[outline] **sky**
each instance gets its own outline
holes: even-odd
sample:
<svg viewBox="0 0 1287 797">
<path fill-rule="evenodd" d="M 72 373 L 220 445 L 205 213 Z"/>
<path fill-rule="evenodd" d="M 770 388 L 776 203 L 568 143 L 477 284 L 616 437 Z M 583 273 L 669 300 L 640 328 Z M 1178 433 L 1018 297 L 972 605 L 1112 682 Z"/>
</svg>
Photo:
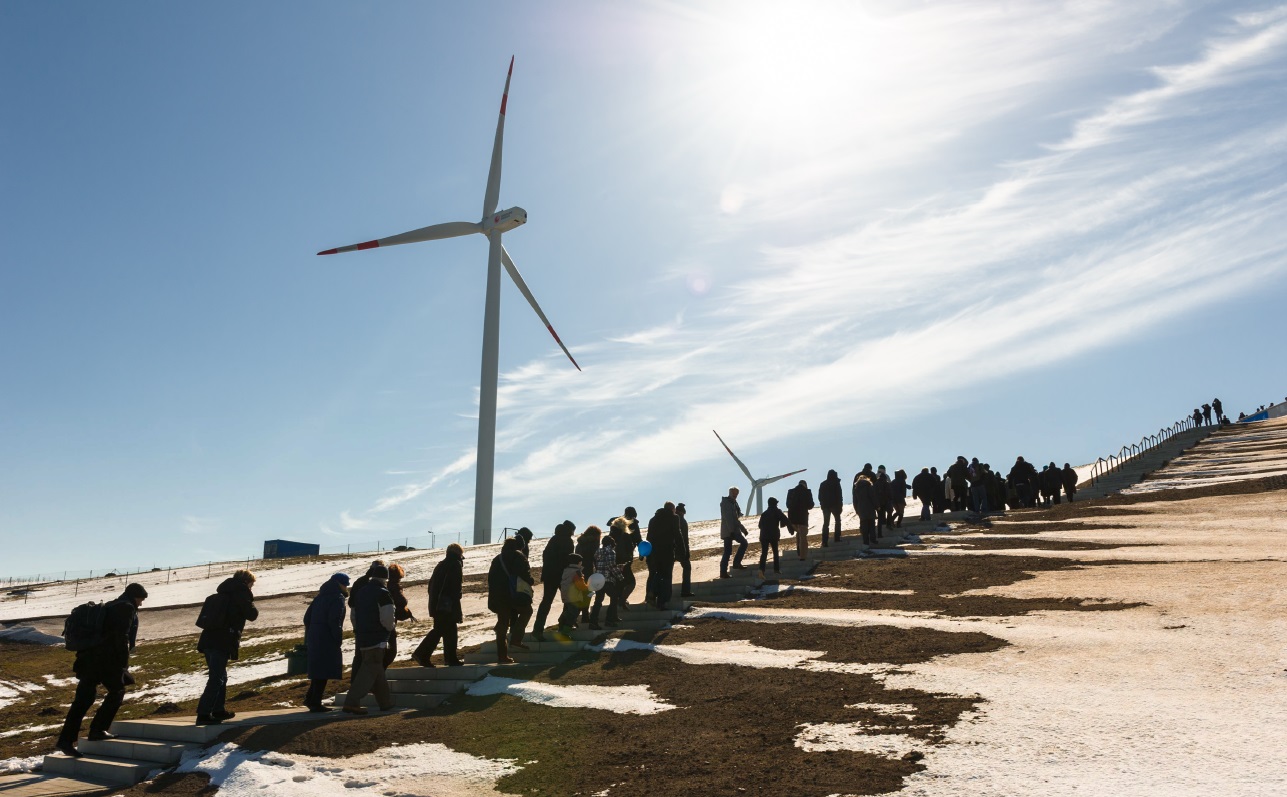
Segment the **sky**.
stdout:
<svg viewBox="0 0 1287 797">
<path fill-rule="evenodd" d="M 1219 396 L 1230 414 L 1287 397 L 1280 361 L 1287 274 L 1287 4 L 1221 2 L 513 3 L 52 3 L 12 0 L 0 11 L 0 469 L 0 574 L 173 565 L 254 554 L 276 537 L 336 546 L 402 538 L 418 545 L 471 536 L 486 246 L 477 236 L 318 258 L 315 252 L 445 221 L 478 220 L 506 66 L 516 58 L 506 120 L 501 207 L 522 206 L 530 216 L 504 243 L 582 372 L 572 368 L 507 277 L 502 294 L 495 526 L 549 532 L 566 517 L 584 529 L 634 504 L 645 519 L 666 500 L 687 502 L 691 518 L 716 517 L 719 496 L 746 481 L 710 431 L 717 430 L 758 477 L 799 469 L 813 488 L 834 467 L 847 480 L 866 462 L 915 471 L 965 454 L 1007 469 L 1015 457 L 1080 464 L 1115 451 Z"/>
</svg>

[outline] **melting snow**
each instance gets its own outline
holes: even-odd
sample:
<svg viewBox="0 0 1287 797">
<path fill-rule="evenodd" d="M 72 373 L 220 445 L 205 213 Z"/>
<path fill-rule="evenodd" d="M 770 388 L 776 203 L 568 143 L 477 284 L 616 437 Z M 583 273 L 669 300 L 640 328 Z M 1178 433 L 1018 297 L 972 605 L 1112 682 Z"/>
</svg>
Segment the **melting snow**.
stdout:
<svg viewBox="0 0 1287 797">
<path fill-rule="evenodd" d="M 40 631 L 34 627 L 22 625 L 15 625 L 0 630 L 0 641 L 47 645 L 58 645 L 64 642 L 62 637 Z"/>
<path fill-rule="evenodd" d="M 43 732 L 51 730 L 60 729 L 63 725 L 60 723 L 57 724 L 41 725 L 38 726 L 28 725 L 0 732 L 0 738 L 8 738 L 25 734 Z"/>
<path fill-rule="evenodd" d="M 11 758 L 0 760 L 0 775 L 12 775 L 33 772 L 41 769 L 43 763 L 44 755 L 21 758 Z"/>
<path fill-rule="evenodd" d="M 43 691 L 44 685 L 15 681 L 0 681 L 0 709 L 22 700 L 23 695 L 38 691 Z"/>
<path fill-rule="evenodd" d="M 647 685 L 617 686 L 611 687 L 587 685 L 568 686 L 520 680 L 490 675 L 468 687 L 467 694 L 475 696 L 505 694 L 514 696 L 529 702 L 560 708 L 596 708 L 623 714 L 651 714 L 676 708 L 677 707 L 658 699 Z"/>
<path fill-rule="evenodd" d="M 185 754 L 176 771 L 182 773 L 206 773 L 222 797 L 259 797 L 265 793 L 277 797 L 339 797 L 343 795 L 434 795 L 460 793 L 462 787 L 490 785 L 503 776 L 519 770 L 513 761 L 485 759 L 454 751 L 441 744 L 429 743 L 391 746 L 368 754 L 335 759 L 244 750 L 231 742 Z"/>
<path fill-rule="evenodd" d="M 875 734 L 867 732 L 861 723 L 820 723 L 801 725 L 794 745 L 808 752 L 853 751 L 868 753 L 890 758 L 899 758 L 915 749 L 919 742 L 904 734 Z"/>
<path fill-rule="evenodd" d="M 889 668 L 880 665 L 835 663 L 819 661 L 825 651 L 776 649 L 757 646 L 746 640 L 733 640 L 710 642 L 697 642 L 674 645 L 645 643 L 613 638 L 589 649 L 601 652 L 612 652 L 632 650 L 644 650 L 661 654 L 695 665 L 726 664 L 756 668 L 791 668 L 815 671 L 857 673 L 881 672 Z"/>
</svg>

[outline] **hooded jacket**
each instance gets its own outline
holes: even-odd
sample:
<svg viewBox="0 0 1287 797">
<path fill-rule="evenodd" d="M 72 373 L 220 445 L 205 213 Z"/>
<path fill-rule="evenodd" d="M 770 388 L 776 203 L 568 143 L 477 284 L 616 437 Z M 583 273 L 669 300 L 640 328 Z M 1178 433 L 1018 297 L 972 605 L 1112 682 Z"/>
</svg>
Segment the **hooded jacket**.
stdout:
<svg viewBox="0 0 1287 797">
<path fill-rule="evenodd" d="M 386 586 L 386 579 L 372 577 L 354 594 L 351 615 L 357 649 L 387 648 L 390 632 L 395 628 L 395 607 L 393 599 Z"/>
<path fill-rule="evenodd" d="M 307 652 L 308 678 L 313 679 L 339 679 L 343 677 L 343 665 L 341 651 L 345 613 L 345 596 L 340 582 L 332 578 L 324 583 L 304 615 L 305 641 Z"/>
<path fill-rule="evenodd" d="M 442 618 L 450 622 L 459 623 L 463 621 L 461 602 L 463 590 L 463 558 L 450 549 L 444 558 L 435 567 L 428 584 L 428 607 L 430 616 Z"/>
<path fill-rule="evenodd" d="M 868 479 L 856 478 L 852 489 L 854 510 L 860 519 L 874 520 L 876 511 L 876 499 L 874 487 Z"/>
<path fill-rule="evenodd" d="M 226 653 L 230 660 L 238 660 L 240 641 L 246 622 L 257 620 L 258 611 L 254 604 L 254 598 L 250 587 L 244 581 L 231 577 L 224 580 L 215 591 L 224 599 L 223 622 L 218 627 L 203 629 L 198 641 L 197 652 L 216 651 Z"/>
<path fill-rule="evenodd" d="M 668 510 L 663 506 L 657 510 L 649 522 L 646 539 L 651 543 L 652 549 L 647 558 L 650 563 L 671 563 L 675 561 L 679 538 L 679 517 L 672 511 Z"/>
<path fill-rule="evenodd" d="M 810 511 L 815 505 L 813 493 L 802 481 L 800 484 L 788 491 L 786 498 L 787 510 L 787 515 L 792 525 L 808 525 Z"/>
<path fill-rule="evenodd" d="M 838 512 L 843 509 L 844 500 L 842 484 L 837 472 L 833 469 L 828 471 L 828 476 L 818 487 L 818 504 L 821 508 Z"/>
<path fill-rule="evenodd" d="M 547 543 L 542 553 L 542 583 L 546 585 L 557 585 L 560 581 L 562 570 L 566 565 L 568 556 L 574 553 L 575 545 L 573 538 L 575 527 L 569 521 L 565 521 L 556 527 L 554 535 Z"/>
<path fill-rule="evenodd" d="M 792 526 L 787 515 L 775 504 L 771 503 L 769 507 L 761 514 L 758 525 L 759 529 L 759 538 L 761 543 L 776 542 L 781 539 L 780 528 Z"/>
</svg>

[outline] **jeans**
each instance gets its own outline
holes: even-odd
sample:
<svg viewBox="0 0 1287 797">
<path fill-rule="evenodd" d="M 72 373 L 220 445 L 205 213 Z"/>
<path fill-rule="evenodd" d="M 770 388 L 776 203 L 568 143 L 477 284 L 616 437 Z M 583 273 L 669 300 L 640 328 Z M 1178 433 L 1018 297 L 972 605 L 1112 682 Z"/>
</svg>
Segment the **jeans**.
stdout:
<svg viewBox="0 0 1287 797">
<path fill-rule="evenodd" d="M 733 564 L 735 567 L 741 564 L 747 545 L 747 541 L 745 537 L 741 537 L 736 540 L 738 544 L 738 548 L 735 556 L 732 555 L 733 543 L 736 541 L 732 538 L 727 538 L 723 540 L 723 552 L 720 564 L 720 572 L 722 576 L 728 573 L 729 563 L 730 557 L 733 556 Z"/>
<path fill-rule="evenodd" d="M 120 678 L 104 679 L 97 677 L 81 677 L 58 740 L 59 746 L 69 746 L 74 744 L 78 736 L 83 719 L 97 697 L 97 689 L 100 684 L 106 687 L 106 694 L 90 725 L 91 732 L 108 731 L 123 700 L 125 689 Z"/>
<path fill-rule="evenodd" d="M 449 664 L 459 661 L 457 651 L 458 627 L 454 616 L 444 615 L 433 615 L 433 627 L 413 653 L 413 659 L 425 663 L 429 662 L 439 642 L 442 641 L 445 661 Z"/>
<path fill-rule="evenodd" d="M 619 622 L 618 605 L 620 590 L 620 585 L 614 581 L 608 581 L 603 588 L 596 593 L 591 613 L 591 624 L 598 625 L 599 615 L 605 596 L 610 599 L 606 622 L 613 624 Z"/>
<path fill-rule="evenodd" d="M 681 568 L 682 574 L 681 595 L 689 595 L 691 592 L 691 570 L 692 572 L 691 562 L 687 557 L 679 562 Z"/>
<path fill-rule="evenodd" d="M 503 637 L 508 634 L 511 643 L 521 642 L 527 622 L 532 612 L 531 605 L 524 600 L 520 603 L 516 603 L 497 612 L 497 619 L 494 629 L 496 635 Z"/>
<path fill-rule="evenodd" d="M 841 518 L 842 508 L 831 508 L 823 507 L 822 510 L 824 520 L 822 527 L 822 544 L 824 547 L 828 545 L 829 526 L 834 518 L 834 536 L 837 541 L 841 538 Z"/>
<path fill-rule="evenodd" d="M 792 527 L 795 531 L 795 542 L 797 554 L 800 560 L 805 560 L 808 556 L 808 538 L 807 540 L 808 526 L 807 522 L 802 524 L 792 524 Z"/>
<path fill-rule="evenodd" d="M 358 672 L 352 679 L 344 704 L 346 708 L 357 708 L 367 694 L 373 692 L 380 710 L 388 710 L 393 704 L 384 666 L 384 648 L 376 647 L 359 651 L 363 663 Z"/>
<path fill-rule="evenodd" d="M 759 571 L 764 572 L 766 567 L 768 554 L 772 549 L 773 559 L 773 569 L 775 573 L 780 572 L 779 553 L 779 540 L 769 540 L 761 539 L 761 550 L 759 562 Z"/>
<path fill-rule="evenodd" d="M 197 706 L 197 716 L 208 716 L 225 711 L 227 677 L 227 665 L 230 654 L 224 651 L 214 650 L 207 650 L 204 654 L 208 669 L 208 677 L 206 685 Z"/>
<path fill-rule="evenodd" d="M 650 569 L 647 593 L 655 597 L 657 609 L 665 608 L 672 595 L 672 586 L 674 561 L 659 561 L 649 560 Z"/>
<path fill-rule="evenodd" d="M 541 601 L 536 613 L 536 617 L 533 627 L 533 631 L 538 633 L 544 630 L 553 602 L 560 594 L 560 581 L 556 579 L 552 581 L 543 579 L 543 593 Z"/>
</svg>

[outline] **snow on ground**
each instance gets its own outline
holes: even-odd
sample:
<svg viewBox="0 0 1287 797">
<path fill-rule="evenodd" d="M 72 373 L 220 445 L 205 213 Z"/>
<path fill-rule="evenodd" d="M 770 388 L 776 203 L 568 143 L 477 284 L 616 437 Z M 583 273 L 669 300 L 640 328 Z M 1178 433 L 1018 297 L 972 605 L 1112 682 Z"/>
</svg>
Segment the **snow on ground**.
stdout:
<svg viewBox="0 0 1287 797">
<path fill-rule="evenodd" d="M 10 681 L 0 680 L 0 709 L 22 700 L 23 695 L 33 692 L 43 691 L 45 687 L 40 684 L 28 683 L 20 681 Z"/>
<path fill-rule="evenodd" d="M 0 629 L 0 641 L 22 643 L 26 644 L 59 645 L 64 641 L 62 637 L 52 634 L 46 633 L 27 625 L 16 625 Z"/>
<path fill-rule="evenodd" d="M 693 665 L 726 664 L 756 668 L 782 668 L 832 672 L 879 672 L 890 668 L 885 665 L 865 665 L 819 661 L 826 651 L 778 649 L 757 646 L 745 640 L 734 640 L 684 643 L 676 645 L 645 643 L 612 637 L 600 645 L 592 646 L 590 650 L 601 652 L 644 650 L 659 653 Z"/>
<path fill-rule="evenodd" d="M 1160 471 L 1150 475 L 1149 479 L 1122 491 L 1125 494 L 1138 494 L 1170 489 L 1185 489 L 1287 474 L 1287 419 L 1266 422 L 1235 432 L 1225 432 L 1179 455 Z"/>
<path fill-rule="evenodd" d="M 177 702 L 199 698 L 204 690 L 207 678 L 207 670 L 199 669 L 191 672 L 179 672 L 148 683 L 146 687 L 130 694 L 131 700 L 148 701 L 168 701 Z M 261 679 L 285 675 L 287 663 L 283 655 L 275 654 L 245 661 L 230 662 L 227 683 L 229 687 Z M 354 652 L 354 642 L 350 639 L 342 644 L 342 660 L 350 661 Z"/>
<path fill-rule="evenodd" d="M 44 755 L 21 758 L 10 758 L 0 760 L 0 775 L 10 775 L 26 773 L 37 771 L 41 769 L 43 765 Z"/>
<path fill-rule="evenodd" d="M 900 758 L 908 752 L 927 747 L 926 743 L 903 734 L 893 734 L 872 732 L 861 723 L 819 723 L 801 725 L 795 740 L 795 746 L 809 752 L 846 751 L 858 751 L 890 758 Z"/>
<path fill-rule="evenodd" d="M 371 753 L 345 758 L 324 758 L 244 750 L 231 742 L 185 753 L 176 771 L 182 773 L 206 773 L 222 797 L 259 797 L 265 793 L 280 797 L 333 797 L 361 795 L 418 795 L 438 797 L 458 795 L 495 794 L 492 787 L 496 780 L 519 769 L 513 761 L 479 758 L 455 751 L 436 743 L 390 746 Z"/>
<path fill-rule="evenodd" d="M 647 685 L 605 687 L 589 685 L 567 686 L 521 680 L 489 675 L 468 687 L 467 694 L 474 696 L 504 694 L 515 696 L 529 702 L 560 708 L 595 708 L 622 714 L 651 714 L 678 708 L 657 698 Z"/>
<path fill-rule="evenodd" d="M 61 722 L 56 724 L 40 725 L 28 725 L 6 731 L 0 732 L 0 738 L 9 738 L 26 734 L 42 733 L 51 730 L 59 729 L 63 726 Z"/>
</svg>

